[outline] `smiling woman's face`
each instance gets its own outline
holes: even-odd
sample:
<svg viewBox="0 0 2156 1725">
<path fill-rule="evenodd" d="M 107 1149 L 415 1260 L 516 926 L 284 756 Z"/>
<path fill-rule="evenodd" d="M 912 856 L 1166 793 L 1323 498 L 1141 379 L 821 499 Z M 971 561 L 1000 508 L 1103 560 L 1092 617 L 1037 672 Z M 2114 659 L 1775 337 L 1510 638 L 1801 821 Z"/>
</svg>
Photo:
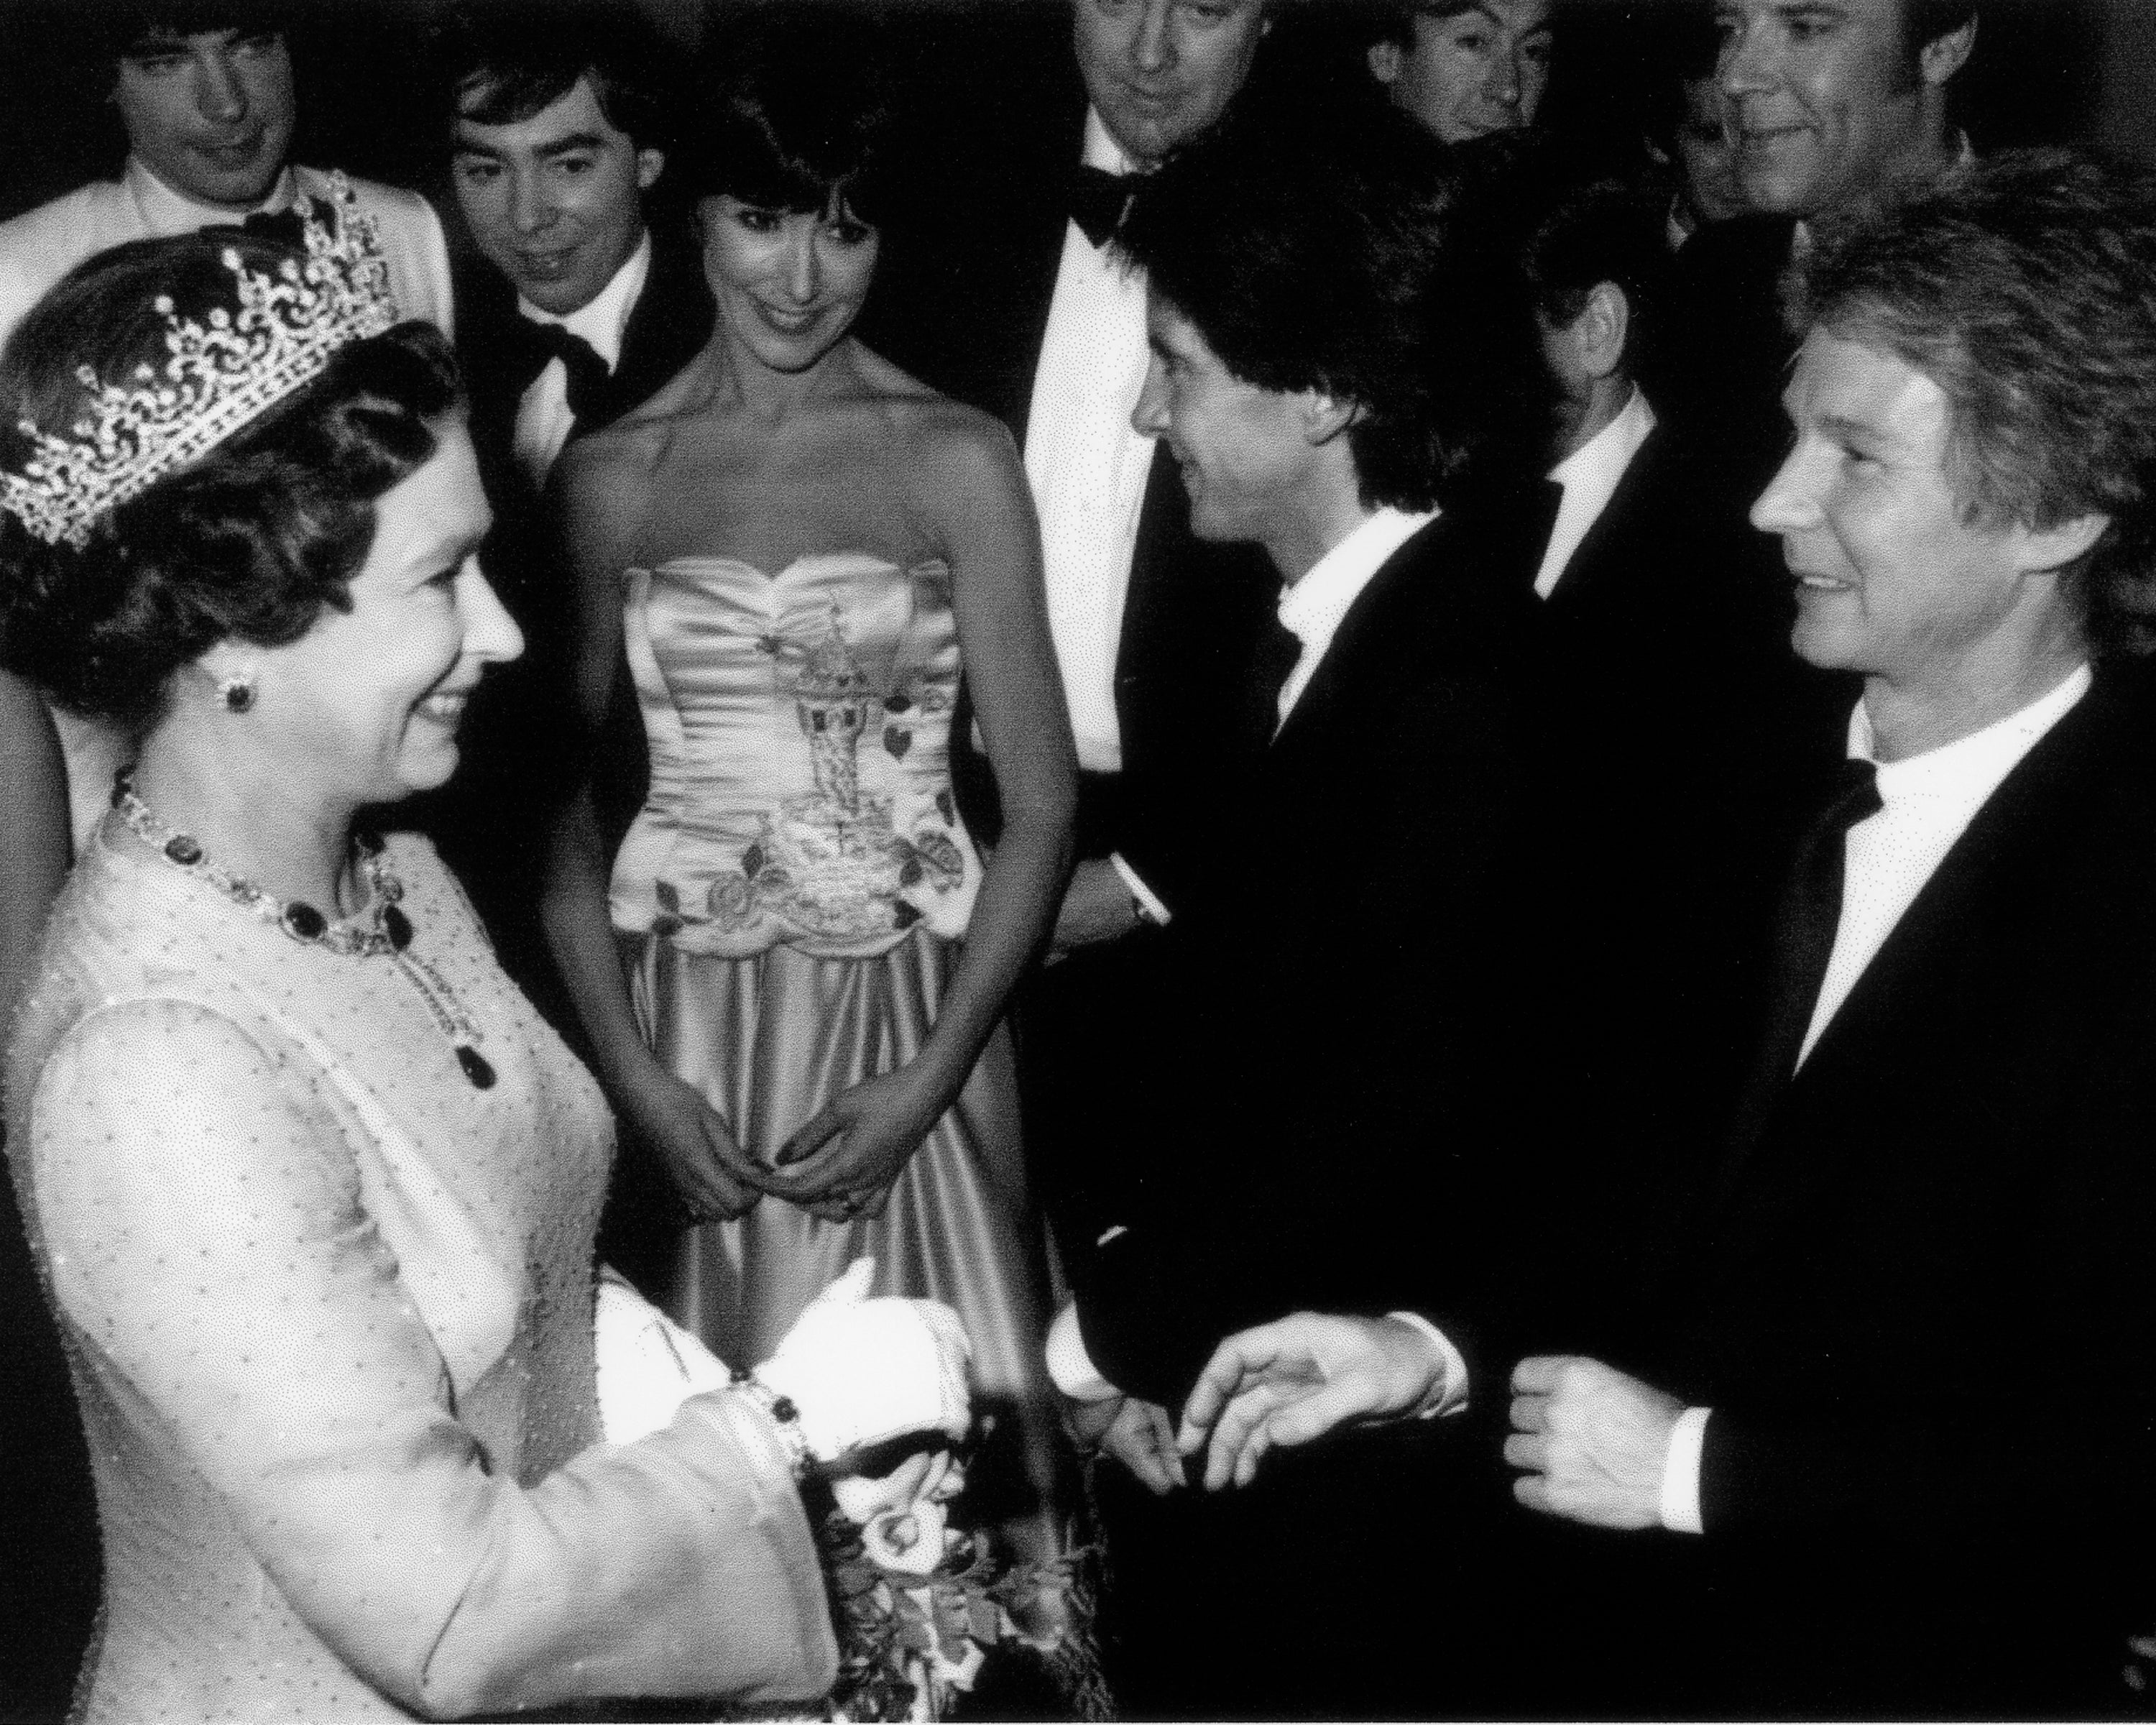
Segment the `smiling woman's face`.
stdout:
<svg viewBox="0 0 2156 1725">
<path fill-rule="evenodd" d="M 274 738 L 293 783 L 315 786 L 328 800 L 352 806 L 393 800 L 445 783 L 458 762 L 457 733 L 469 696 L 488 665 L 515 658 L 521 649 L 521 635 L 480 572 L 475 552 L 490 521 L 469 435 L 454 419 L 434 426 L 440 442 L 434 456 L 377 501 L 375 536 L 365 562 L 349 583 L 350 609 L 327 608 L 300 640 L 257 654 L 258 703 L 248 720 Z"/>
<path fill-rule="evenodd" d="M 840 201 L 821 213 L 765 208 L 727 194 L 706 199 L 699 207 L 704 235 L 704 269 L 727 333 L 764 365 L 782 372 L 799 372 L 814 364 L 844 336 L 868 296 L 880 246 L 876 228 L 853 217 Z"/>
</svg>

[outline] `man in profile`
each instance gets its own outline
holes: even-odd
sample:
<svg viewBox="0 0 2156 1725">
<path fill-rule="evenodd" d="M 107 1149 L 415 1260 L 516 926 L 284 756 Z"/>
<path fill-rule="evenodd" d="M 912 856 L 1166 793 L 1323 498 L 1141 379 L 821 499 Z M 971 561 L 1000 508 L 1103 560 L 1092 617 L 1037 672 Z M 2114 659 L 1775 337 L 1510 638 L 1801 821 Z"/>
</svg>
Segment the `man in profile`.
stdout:
<svg viewBox="0 0 2156 1725">
<path fill-rule="evenodd" d="M 1166 167 L 1138 193 L 1120 244 L 1146 276 L 1151 366 L 1134 420 L 1173 455 L 1201 538 L 1262 548 L 1278 621 L 1236 701 L 1253 737 L 1203 857 L 1209 891 L 1164 932 L 1158 1038 L 1125 1070 L 1127 1154 L 1142 1170 L 1070 1269 L 1077 1306 L 1056 1322 L 1049 1362 L 1085 1429 L 1122 1433 L 1116 1454 L 1166 1502 L 1108 1526 L 1151 1592 L 1129 1601 L 1126 1643 L 1153 1650 L 1140 1712 L 1389 1717 L 1424 1712 L 1431 1690 L 1410 1649 L 1414 1623 L 1473 1608 L 1473 1459 L 1448 1440 L 1466 1378 L 1425 1385 L 1415 1442 L 1355 1446 L 1224 1506 L 1181 1490 L 1173 1445 L 1155 1441 L 1217 1341 L 1257 1317 L 1312 1302 L 1358 1303 L 1441 1245 L 1445 1276 L 1467 1307 L 1503 1301 L 1490 1221 L 1511 1177 L 1520 922 L 1516 865 L 1538 795 L 1527 748 L 1529 651 L 1542 615 L 1532 583 L 1550 515 L 1508 478 L 1536 465 L 1547 393 L 1531 318 L 1483 249 L 1463 242 L 1445 149 L 1405 116 L 1376 105 L 1327 116 L 1251 112 Z M 1190 1662 L 1184 1641 L 1199 1623 L 1209 1657 Z"/>
<path fill-rule="evenodd" d="M 1133 193 L 1168 155 L 1206 136 L 1245 93 L 1272 25 L 1265 0 L 1079 0 L 1055 9 L 1055 75 L 999 128 L 970 115 L 952 177 L 919 221 L 891 224 L 862 338 L 932 384 L 998 415 L 1018 437 L 1041 528 L 1050 624 L 1081 768 L 1075 870 L 1054 937 L 1059 960 L 1030 980 L 1018 1006 L 1029 1165 L 1067 1260 L 1082 1264 L 1129 1186 L 1147 1175 L 1122 1155 L 1132 1106 L 1124 1078 L 1151 1037 L 1162 932 L 1209 890 L 1198 849 L 1248 747 L 1240 681 L 1270 607 L 1271 572 L 1252 547 L 1198 539 L 1168 446 L 1132 419 L 1147 370 L 1144 285 L 1112 247 Z M 983 803 L 993 794 L 977 757 L 958 754 L 961 795 Z"/>
</svg>

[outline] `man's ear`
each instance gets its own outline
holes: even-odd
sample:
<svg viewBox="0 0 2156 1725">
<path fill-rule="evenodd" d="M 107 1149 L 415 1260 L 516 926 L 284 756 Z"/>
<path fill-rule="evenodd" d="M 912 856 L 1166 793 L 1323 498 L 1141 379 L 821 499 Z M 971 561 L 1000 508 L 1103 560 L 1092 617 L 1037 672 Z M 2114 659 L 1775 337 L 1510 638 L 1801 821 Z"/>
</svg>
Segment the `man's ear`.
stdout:
<svg viewBox="0 0 2156 1725">
<path fill-rule="evenodd" d="M 664 172 L 665 162 L 665 152 L 655 148 L 639 148 L 637 154 L 637 180 L 639 191 L 648 191 L 654 185 Z"/>
<path fill-rule="evenodd" d="M 2056 572 L 2078 561 L 2095 547 L 2112 524 L 2112 516 L 2104 513 L 2090 513 L 2044 530 L 2016 526 L 2016 566 L 2025 573 Z"/>
<path fill-rule="evenodd" d="M 1579 314 L 1567 328 L 1566 334 L 1580 370 L 1590 379 L 1599 381 L 1613 375 L 1623 362 L 1629 336 L 1630 302 L 1623 290 L 1614 282 L 1603 281 L 1594 285 Z"/>
<path fill-rule="evenodd" d="M 1972 55 L 1977 38 L 1978 20 L 1974 15 L 1957 28 L 1945 32 L 1925 44 L 1920 52 L 1918 64 L 1922 82 L 1935 88 L 1944 85 L 1960 70 Z"/>
<path fill-rule="evenodd" d="M 1342 434 L 1361 418 L 1363 411 L 1357 403 L 1342 400 L 1322 391 L 1303 392 L 1301 413 L 1303 434 L 1312 447 L 1322 446 Z"/>
<path fill-rule="evenodd" d="M 1403 67 L 1404 55 L 1399 44 L 1391 41 L 1381 41 L 1372 45 L 1367 51 L 1367 61 L 1371 75 L 1381 85 L 1390 85 L 1398 80 Z"/>
</svg>

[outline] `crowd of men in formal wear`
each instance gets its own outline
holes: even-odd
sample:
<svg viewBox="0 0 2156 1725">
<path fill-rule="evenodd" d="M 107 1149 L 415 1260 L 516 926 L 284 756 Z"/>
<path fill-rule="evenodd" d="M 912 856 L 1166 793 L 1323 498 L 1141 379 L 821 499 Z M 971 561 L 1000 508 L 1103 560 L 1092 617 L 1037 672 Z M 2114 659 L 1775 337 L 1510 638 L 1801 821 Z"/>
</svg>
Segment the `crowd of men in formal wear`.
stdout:
<svg viewBox="0 0 2156 1725">
<path fill-rule="evenodd" d="M 1584 151 L 1537 109 L 1568 20 L 1544 0 L 1362 7 L 1274 0 L 1077 0 L 1004 29 L 1050 45 L 1029 97 L 927 129 L 966 146 L 918 162 L 860 332 L 876 352 L 1008 424 L 1024 456 L 1081 781 L 1075 866 L 1053 945 L 1016 1000 L 1029 1163 L 1068 1297 L 1045 1348 L 1091 1476 L 1106 1568 L 1100 1625 L 1122 1704 L 1135 1717 L 2078 1715 L 2134 1711 L 2143 1692 L 2131 1637 L 2156 1624 L 2156 1296 L 2147 1219 L 2156 1214 L 2156 818 L 2141 675 L 2156 536 L 2156 197 L 2134 172 L 2080 155 L 1987 155 L 1955 80 L 1984 46 L 1977 0 L 1721 0 L 1640 10 L 1652 137 Z M 568 735 L 565 598 L 541 500 L 562 449 L 644 402 L 706 342 L 715 313 L 691 221 L 666 189 L 680 136 L 636 15 L 589 6 L 449 13 L 433 39 L 446 200 L 357 180 L 405 310 L 454 334 L 496 525 L 485 563 L 531 648 L 473 709 L 460 775 L 409 817 L 430 829 L 534 998 L 551 1005 L 533 822 Z M 246 0 L 98 12 L 129 151 L 122 171 L 0 226 L 0 339 L 74 263 L 125 239 L 278 216 L 327 174 L 287 159 L 300 92 L 275 11 Z M 644 795 L 634 711 L 598 740 L 616 838 Z M 619 1211 L 660 1206 L 627 1158 Z"/>
</svg>

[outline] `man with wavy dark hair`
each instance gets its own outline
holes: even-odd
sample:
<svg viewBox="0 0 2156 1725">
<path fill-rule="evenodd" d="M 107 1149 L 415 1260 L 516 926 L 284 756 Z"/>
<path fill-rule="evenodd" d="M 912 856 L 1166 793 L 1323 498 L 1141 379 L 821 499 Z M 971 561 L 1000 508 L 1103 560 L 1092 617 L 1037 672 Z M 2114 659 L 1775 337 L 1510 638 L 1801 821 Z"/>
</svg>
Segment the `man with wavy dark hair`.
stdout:
<svg viewBox="0 0 2156 1725">
<path fill-rule="evenodd" d="M 1150 1055 L 1130 1070 L 1132 1163 L 1147 1172 L 1070 1270 L 1078 1300 L 1050 1339 L 1050 1365 L 1089 1429 L 1168 1502 L 1108 1522 L 1119 1578 L 1142 1573 L 1157 1594 L 1125 1599 L 1125 1644 L 1156 1643 L 1165 1686 L 1128 1698 L 1145 1715 L 1403 1717 L 1430 1704 L 1405 1641 L 1435 1591 L 1464 1607 L 1474 1566 L 1470 1461 L 1446 1414 L 1465 1399 L 1470 1331 L 1399 1326 L 1460 1363 L 1418 1399 L 1417 1442 L 1357 1447 L 1234 1503 L 1181 1491 L 1171 1420 L 1215 1343 L 1240 1326 L 1313 1303 L 1362 1305 L 1444 1241 L 1449 1322 L 1504 1296 L 1488 1247 L 1511 1166 L 1512 983 L 1522 937 L 1510 866 L 1535 794 L 1522 711 L 1528 649 L 1540 618 L 1531 579 L 1550 518 L 1506 480 L 1538 469 L 1548 395 L 1529 312 L 1465 232 L 1445 149 L 1404 115 L 1378 106 L 1320 124 L 1260 110 L 1166 167 L 1139 193 L 1118 243 L 1147 278 L 1152 365 L 1133 421 L 1173 453 L 1200 538 L 1261 547 L 1282 585 L 1275 642 L 1254 668 L 1243 701 L 1259 747 L 1214 800 L 1206 900 L 1176 921 Z M 1401 1455 L 1437 1450 L 1438 1490 Z M 1443 1558 L 1418 1548 L 1445 1505 Z"/>
<path fill-rule="evenodd" d="M 1820 228 L 1803 281 L 1809 332 L 1784 399 L 1795 445 L 1753 513 L 1779 541 L 1799 597 L 1798 653 L 1862 678 L 1842 773 L 1797 852 L 1778 916 L 1752 1070 L 1714 1158 L 1666 1203 L 1672 1240 L 1638 1320 L 1599 1328 L 1594 1356 L 1537 1354 L 1512 1373 L 1507 1455 L 1529 1508 L 1599 1531 L 1546 1557 L 1524 1604 L 1577 1659 L 1594 1712 L 1667 1717 L 2083 1717 L 2123 1709 L 2124 1635 L 2146 1612 L 2156 1504 L 2145 1453 L 2156 1415 L 2156 1286 L 2148 1274 L 2147 1219 L 2156 1208 L 2156 1068 L 2146 1054 L 2156 1025 L 2156 798 L 2144 657 L 2156 640 L 2156 181 L 2081 157 L 2037 152 L 1963 169 L 1881 218 Z M 1412 1400 L 1424 1377 L 1339 1352 L 1328 1398 L 1288 1419 L 1250 1399 L 1279 1332 L 1237 1337 L 1214 1363 L 1193 1414 L 1233 1453 L 1256 1430 L 1291 1443 L 1360 1409 Z M 1515 1236 L 1523 1276 L 1548 1275 L 1532 1227 Z M 1595 1336 L 1600 1313 L 1581 1304 L 1572 1332 Z"/>
</svg>

